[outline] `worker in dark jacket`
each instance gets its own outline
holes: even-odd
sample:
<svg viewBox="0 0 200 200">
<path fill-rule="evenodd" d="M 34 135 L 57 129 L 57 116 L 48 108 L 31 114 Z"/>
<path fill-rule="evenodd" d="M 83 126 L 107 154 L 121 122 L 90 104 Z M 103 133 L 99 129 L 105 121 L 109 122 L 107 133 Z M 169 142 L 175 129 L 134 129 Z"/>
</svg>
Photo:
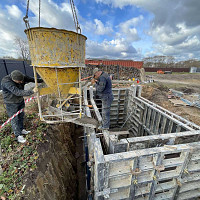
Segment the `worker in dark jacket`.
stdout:
<svg viewBox="0 0 200 200">
<path fill-rule="evenodd" d="M 30 82 L 34 82 L 34 78 L 29 77 L 24 75 L 19 71 L 18 70 L 14 70 L 11 74 L 4 77 L 1 82 L 1 87 L 3 92 L 3 96 L 4 102 L 5 103 L 8 116 L 11 117 L 17 112 L 23 108 L 25 107 L 24 99 L 23 96 L 29 96 L 35 93 L 31 90 L 24 90 L 24 86 L 25 84 Z M 26 139 L 21 135 L 26 135 L 31 131 L 26 131 L 23 126 L 24 115 L 24 111 L 18 115 L 19 116 L 14 117 L 11 121 L 12 128 L 16 137 L 18 142 L 22 143 L 26 142 Z"/>
<path fill-rule="evenodd" d="M 106 73 L 102 71 L 97 68 L 96 67 L 93 71 L 94 77 L 91 81 L 92 84 L 95 84 L 96 91 L 98 96 L 101 98 L 102 104 L 102 126 L 99 127 L 99 129 L 106 130 L 108 130 L 110 125 L 110 108 L 113 100 L 112 87 L 112 83 L 109 75 Z"/>
</svg>

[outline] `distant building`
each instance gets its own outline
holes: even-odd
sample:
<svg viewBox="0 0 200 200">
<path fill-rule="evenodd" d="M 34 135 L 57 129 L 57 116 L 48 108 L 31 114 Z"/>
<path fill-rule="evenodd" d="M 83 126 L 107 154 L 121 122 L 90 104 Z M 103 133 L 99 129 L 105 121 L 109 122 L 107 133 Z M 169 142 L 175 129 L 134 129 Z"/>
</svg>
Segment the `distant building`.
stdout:
<svg viewBox="0 0 200 200">
<path fill-rule="evenodd" d="M 101 60 L 95 59 L 86 59 L 85 62 L 86 66 L 87 65 L 101 66 L 99 65 L 107 66 L 117 66 L 132 67 L 139 69 L 141 69 L 143 66 L 143 61 L 139 61 L 127 60 L 109 60 L 99 59 Z"/>
<path fill-rule="evenodd" d="M 190 73 L 200 73 L 200 67 L 191 67 L 190 69 Z"/>
</svg>

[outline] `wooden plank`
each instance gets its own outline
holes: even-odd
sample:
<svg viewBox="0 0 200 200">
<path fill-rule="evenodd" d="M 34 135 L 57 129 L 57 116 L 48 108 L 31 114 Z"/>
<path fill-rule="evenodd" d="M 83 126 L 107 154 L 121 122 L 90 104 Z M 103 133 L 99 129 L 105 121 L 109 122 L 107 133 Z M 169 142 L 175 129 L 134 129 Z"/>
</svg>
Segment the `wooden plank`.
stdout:
<svg viewBox="0 0 200 200">
<path fill-rule="evenodd" d="M 174 104 L 174 106 L 188 106 L 188 104 L 179 99 L 169 99 L 170 102 Z"/>
</svg>

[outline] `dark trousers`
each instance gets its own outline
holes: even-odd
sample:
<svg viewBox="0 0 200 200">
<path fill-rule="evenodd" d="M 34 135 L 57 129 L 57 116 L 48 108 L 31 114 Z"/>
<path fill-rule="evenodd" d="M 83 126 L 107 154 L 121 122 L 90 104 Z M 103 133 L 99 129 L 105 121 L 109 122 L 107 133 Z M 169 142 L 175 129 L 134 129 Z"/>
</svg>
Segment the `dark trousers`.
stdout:
<svg viewBox="0 0 200 200">
<path fill-rule="evenodd" d="M 24 111 L 18 115 L 11 120 L 11 122 L 12 128 L 16 137 L 19 137 L 17 136 L 21 135 L 21 131 L 22 131 L 24 127 L 23 128 L 24 115 Z M 6 108 L 8 116 L 11 117 L 20 110 L 25 107 L 25 105 L 24 101 L 21 103 L 16 103 L 10 104 L 12 103 L 6 104 Z"/>
<path fill-rule="evenodd" d="M 103 128 L 109 128 L 110 124 L 110 109 L 113 99 L 113 95 L 111 94 L 104 96 L 101 97 L 102 103 L 102 124 Z"/>
</svg>

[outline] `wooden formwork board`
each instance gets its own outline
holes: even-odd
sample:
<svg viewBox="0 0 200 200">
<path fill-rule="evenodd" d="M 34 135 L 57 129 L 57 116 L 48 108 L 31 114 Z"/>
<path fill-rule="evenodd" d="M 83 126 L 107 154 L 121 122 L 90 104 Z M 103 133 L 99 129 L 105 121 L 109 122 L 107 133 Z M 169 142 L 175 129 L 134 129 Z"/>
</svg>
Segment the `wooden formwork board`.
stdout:
<svg viewBox="0 0 200 200">
<path fill-rule="evenodd" d="M 152 148 L 107 155 L 103 155 L 102 149 L 99 149 L 100 145 L 100 141 L 96 141 L 95 146 L 95 173 L 97 173 L 96 178 L 96 183 L 98 183 L 95 193 L 95 199 L 111 199 L 115 200 L 120 199 L 164 199 L 189 199 L 197 197 L 200 197 L 200 193 L 196 192 L 200 190 L 199 180 L 200 182 L 200 142 L 196 142 L 187 144 L 181 144 L 177 145 Z"/>
</svg>

